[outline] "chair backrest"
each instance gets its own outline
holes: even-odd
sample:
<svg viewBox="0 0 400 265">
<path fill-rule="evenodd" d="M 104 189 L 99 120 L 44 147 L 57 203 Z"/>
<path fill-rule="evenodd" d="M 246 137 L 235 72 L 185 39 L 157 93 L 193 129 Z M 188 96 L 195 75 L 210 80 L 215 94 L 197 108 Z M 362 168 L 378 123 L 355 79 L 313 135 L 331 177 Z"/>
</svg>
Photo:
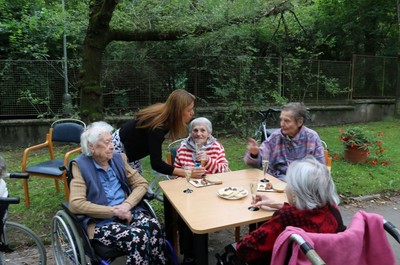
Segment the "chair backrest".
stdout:
<svg viewBox="0 0 400 265">
<path fill-rule="evenodd" d="M 86 128 L 86 124 L 82 121 L 75 119 L 61 119 L 56 121 L 51 125 L 52 133 L 52 141 L 58 142 L 71 143 L 80 143 L 80 137 L 82 133 L 85 129 Z"/>
<path fill-rule="evenodd" d="M 332 156 L 329 155 L 329 152 L 327 144 L 325 141 L 321 141 L 323 146 L 324 146 L 324 152 L 325 162 L 327 167 L 331 172 L 332 162 Z"/>
<path fill-rule="evenodd" d="M 181 142 L 186 138 L 181 138 L 183 139 L 179 139 L 172 142 L 168 145 L 167 158 L 167 162 L 169 165 L 173 165 L 174 163 L 175 158 L 177 153 L 177 148 L 180 146 Z"/>
</svg>

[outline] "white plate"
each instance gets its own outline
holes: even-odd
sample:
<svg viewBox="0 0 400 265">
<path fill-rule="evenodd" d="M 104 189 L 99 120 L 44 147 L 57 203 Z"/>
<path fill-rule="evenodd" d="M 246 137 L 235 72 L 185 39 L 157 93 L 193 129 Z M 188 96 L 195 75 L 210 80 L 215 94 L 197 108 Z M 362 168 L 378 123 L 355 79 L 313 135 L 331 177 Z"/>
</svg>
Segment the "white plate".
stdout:
<svg viewBox="0 0 400 265">
<path fill-rule="evenodd" d="M 247 196 L 248 195 L 248 191 L 246 189 L 239 187 L 225 187 L 218 190 L 217 194 L 222 198 L 230 200 L 236 200 L 241 199 Z"/>
</svg>

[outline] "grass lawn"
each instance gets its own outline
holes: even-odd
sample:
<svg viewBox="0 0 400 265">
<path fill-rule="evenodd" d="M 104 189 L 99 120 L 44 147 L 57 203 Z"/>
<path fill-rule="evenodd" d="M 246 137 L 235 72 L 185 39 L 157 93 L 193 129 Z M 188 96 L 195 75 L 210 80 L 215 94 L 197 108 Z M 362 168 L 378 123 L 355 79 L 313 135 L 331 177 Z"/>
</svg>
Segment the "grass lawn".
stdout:
<svg viewBox="0 0 400 265">
<path fill-rule="evenodd" d="M 328 145 L 329 151 L 335 158 L 332 165 L 332 174 L 339 193 L 342 197 L 381 193 L 389 196 L 400 191 L 400 150 L 397 137 L 400 123 L 399 119 L 392 118 L 384 121 L 356 125 L 375 133 L 384 132 L 383 138 L 384 156 L 380 161 L 389 162 L 388 165 L 365 163 L 367 164 L 351 164 L 343 160 L 343 146 L 339 139 L 339 130 L 347 128 L 353 125 L 322 127 L 313 128 Z M 21 196 L 21 204 L 10 206 L 9 219 L 17 221 L 26 225 L 39 234 L 46 244 L 50 242 L 50 231 L 51 219 L 60 208 L 60 204 L 64 199 L 64 192 L 56 193 L 52 179 L 32 177 L 29 183 L 30 189 L 31 208 L 25 209 L 22 181 L 16 180 L 8 180 L 10 196 Z M 237 136 L 225 137 L 217 137 L 225 147 L 231 170 L 237 170 L 247 168 L 242 159 L 246 148 L 246 139 Z M 2 150 L 1 154 L 5 157 L 10 172 L 19 172 L 23 149 L 17 148 L 10 150 Z M 150 180 L 153 178 L 148 159 L 144 159 L 144 176 Z M 162 204 L 154 201 L 153 205 L 162 220 Z M 40 154 L 34 158 L 38 160 L 43 159 L 44 155 Z"/>
</svg>

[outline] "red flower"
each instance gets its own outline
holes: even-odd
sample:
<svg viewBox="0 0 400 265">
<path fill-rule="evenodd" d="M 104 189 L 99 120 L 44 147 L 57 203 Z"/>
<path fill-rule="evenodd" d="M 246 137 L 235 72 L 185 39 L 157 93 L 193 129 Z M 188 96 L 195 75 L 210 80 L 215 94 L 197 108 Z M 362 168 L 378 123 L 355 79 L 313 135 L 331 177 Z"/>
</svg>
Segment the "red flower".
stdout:
<svg viewBox="0 0 400 265">
<path fill-rule="evenodd" d="M 339 160 L 339 154 L 335 153 L 334 155 L 333 153 L 333 160 Z"/>
</svg>

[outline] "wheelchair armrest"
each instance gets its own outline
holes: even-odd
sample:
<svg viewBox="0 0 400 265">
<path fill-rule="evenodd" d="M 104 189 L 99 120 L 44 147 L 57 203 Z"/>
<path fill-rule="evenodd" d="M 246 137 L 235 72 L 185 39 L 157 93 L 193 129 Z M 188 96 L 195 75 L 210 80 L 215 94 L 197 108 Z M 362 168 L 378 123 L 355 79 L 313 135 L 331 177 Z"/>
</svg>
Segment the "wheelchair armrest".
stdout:
<svg viewBox="0 0 400 265">
<path fill-rule="evenodd" d="M 69 204 L 68 202 L 64 202 L 61 204 L 63 209 L 73 218 L 74 218 L 76 222 L 77 221 L 79 222 L 85 219 L 87 216 L 83 214 L 75 214 L 71 212 L 68 206 Z"/>
<path fill-rule="evenodd" d="M 158 195 L 157 194 L 149 192 L 146 192 L 144 196 L 143 195 L 143 199 L 150 201 L 154 199 L 156 199 L 154 198 Z"/>
</svg>

